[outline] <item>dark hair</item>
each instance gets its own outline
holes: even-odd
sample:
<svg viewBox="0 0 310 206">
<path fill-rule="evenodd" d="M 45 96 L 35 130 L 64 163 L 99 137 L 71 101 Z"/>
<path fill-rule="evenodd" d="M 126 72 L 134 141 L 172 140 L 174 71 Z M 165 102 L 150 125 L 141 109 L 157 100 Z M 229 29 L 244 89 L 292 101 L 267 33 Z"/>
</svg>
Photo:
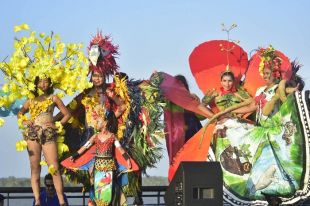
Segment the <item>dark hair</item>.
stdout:
<svg viewBox="0 0 310 206">
<path fill-rule="evenodd" d="M 303 79 L 298 75 L 295 74 L 295 76 L 285 83 L 285 86 L 288 87 L 296 87 L 297 85 L 298 84 L 299 84 L 298 89 L 300 91 L 302 91 L 305 85 L 305 83 Z"/>
<path fill-rule="evenodd" d="M 1 193 L 0 195 L 0 203 L 4 203 L 3 202 L 5 198 Z"/>
<path fill-rule="evenodd" d="M 300 77 L 297 73 L 303 65 L 301 64 L 296 60 L 295 60 L 291 62 L 292 71 L 292 75 L 289 81 L 286 81 L 286 82 L 285 86 L 288 87 L 296 87 L 298 83 L 299 84 L 298 89 L 300 91 L 302 91 L 305 85 L 305 83 L 302 77 Z"/>
<path fill-rule="evenodd" d="M 175 78 L 181 82 L 185 87 L 189 92 L 189 88 L 188 83 L 185 77 L 184 76 L 179 74 L 180 75 L 176 75 Z"/>
<path fill-rule="evenodd" d="M 118 121 L 116 117 L 114 112 L 110 110 L 107 110 L 105 114 L 105 120 L 107 121 L 106 128 L 108 131 L 114 134 L 117 134 L 118 128 Z"/>
<path fill-rule="evenodd" d="M 118 75 L 120 79 L 126 78 L 125 79 L 125 80 L 129 80 L 127 79 L 129 78 L 127 74 L 123 72 L 119 72 L 115 74 Z"/>
<path fill-rule="evenodd" d="M 32 93 L 36 96 L 34 97 L 38 97 L 39 96 L 38 91 L 38 84 L 40 80 L 40 77 L 38 76 L 37 75 L 34 81 L 35 87 L 35 91 Z M 53 94 L 54 90 L 52 84 L 51 78 L 50 77 L 46 78 L 48 79 L 49 87 L 47 91 L 47 93 L 48 95 Z"/>
<path fill-rule="evenodd" d="M 53 178 L 51 174 L 49 173 L 45 175 L 44 179 L 44 183 L 45 185 L 47 180 L 52 180 L 53 182 Z"/>
<path fill-rule="evenodd" d="M 229 71 L 225 71 L 225 72 L 221 74 L 221 80 L 226 76 L 232 77 L 230 78 L 234 81 L 235 81 L 235 77 L 233 72 Z"/>
</svg>

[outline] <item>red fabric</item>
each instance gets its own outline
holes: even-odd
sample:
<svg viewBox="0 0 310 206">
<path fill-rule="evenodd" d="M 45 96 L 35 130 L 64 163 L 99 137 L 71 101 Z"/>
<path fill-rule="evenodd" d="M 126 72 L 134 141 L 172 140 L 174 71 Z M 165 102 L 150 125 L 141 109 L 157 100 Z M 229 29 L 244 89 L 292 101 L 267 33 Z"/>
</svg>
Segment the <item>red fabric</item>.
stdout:
<svg viewBox="0 0 310 206">
<path fill-rule="evenodd" d="M 94 140 L 97 150 L 99 153 L 100 154 L 104 153 L 106 151 L 113 146 L 115 139 L 116 138 L 112 137 L 112 134 L 109 138 L 102 142 L 99 139 L 97 135 L 96 138 Z"/>
<path fill-rule="evenodd" d="M 69 169 L 75 170 L 86 164 L 94 158 L 96 153 L 96 145 L 94 144 L 77 159 L 74 162 L 70 160 L 70 157 L 66 159 L 61 162 L 61 165 Z M 117 162 L 122 165 L 126 167 L 127 167 L 127 162 L 124 158 L 120 152 L 116 147 L 115 149 L 115 157 Z M 132 165 L 131 170 L 134 171 L 139 171 L 139 167 L 135 161 L 131 158 L 130 157 L 131 165 Z"/>
<path fill-rule="evenodd" d="M 221 96 L 228 94 L 231 94 L 236 92 L 236 91 L 235 87 L 234 87 L 227 91 L 223 89 L 225 88 L 221 87 L 220 90 L 221 94 L 220 92 Z"/>
<path fill-rule="evenodd" d="M 196 47 L 192 52 L 189 58 L 189 62 L 192 73 L 195 78 L 198 85 L 201 90 L 206 94 L 206 91 L 214 88 L 219 91 L 221 86 L 220 81 L 220 77 L 222 72 L 226 71 L 226 67 L 229 62 L 230 70 L 234 73 L 237 83 L 245 72 L 248 66 L 248 59 L 247 54 L 241 47 L 234 43 L 224 40 L 213 40 L 211 41 L 205 42 Z M 222 51 L 220 45 L 223 45 L 224 48 L 233 48 L 230 52 Z"/>
<path fill-rule="evenodd" d="M 196 100 L 184 86 L 176 79 L 172 76 L 166 73 L 162 72 L 161 73 L 163 79 L 160 85 L 160 89 L 164 97 L 168 100 L 185 109 L 204 116 L 206 115 L 197 107 L 200 105 L 200 102 Z"/>
<path fill-rule="evenodd" d="M 82 154 L 79 158 L 74 161 L 74 162 L 70 160 L 70 157 L 66 159 L 61 162 L 61 165 L 69 169 L 75 170 L 80 168 L 82 166 L 86 164 L 90 161 L 95 157 L 96 149 L 96 145 L 92 145 L 89 149 Z"/>
<path fill-rule="evenodd" d="M 267 96 L 263 93 L 259 94 L 261 95 L 255 97 L 255 101 L 258 106 L 261 102 L 261 108 L 263 108 L 267 102 L 266 97 Z"/>
<path fill-rule="evenodd" d="M 120 164 L 126 167 L 127 169 L 127 162 L 122 155 L 118 149 L 115 150 L 116 161 Z M 129 170 L 135 171 L 139 171 L 139 167 L 135 160 L 131 158 L 130 157 L 131 165 L 131 169 Z"/>
<path fill-rule="evenodd" d="M 248 70 L 246 74 L 246 78 L 245 82 L 244 87 L 251 95 L 253 98 L 255 95 L 257 87 L 258 88 L 266 84 L 265 83 L 259 72 L 259 65 L 261 61 L 260 53 L 258 52 L 253 55 L 253 56 L 250 61 L 250 64 Z M 282 78 L 287 80 L 291 78 L 292 72 L 290 60 L 284 54 L 279 51 L 275 50 L 276 54 L 282 59 L 281 68 Z"/>
<path fill-rule="evenodd" d="M 214 124 L 210 124 L 205 131 L 205 127 L 204 127 L 191 138 L 179 151 L 174 158 L 172 163 L 169 168 L 168 179 L 170 181 L 173 179 L 174 175 L 177 170 L 180 163 L 180 162 L 185 161 L 206 161 L 211 140 L 213 136 L 213 133 L 215 125 Z M 201 146 L 200 145 L 200 140 L 203 135 L 204 137 Z"/>
<path fill-rule="evenodd" d="M 171 164 L 173 159 L 176 154 L 184 144 L 185 142 L 185 131 L 184 124 L 185 126 L 184 117 L 184 112 L 172 111 L 170 110 L 173 108 L 168 108 L 164 111 L 165 131 L 166 147 L 167 147 L 169 159 L 169 163 Z M 173 105 L 170 106 L 173 107 Z"/>
</svg>

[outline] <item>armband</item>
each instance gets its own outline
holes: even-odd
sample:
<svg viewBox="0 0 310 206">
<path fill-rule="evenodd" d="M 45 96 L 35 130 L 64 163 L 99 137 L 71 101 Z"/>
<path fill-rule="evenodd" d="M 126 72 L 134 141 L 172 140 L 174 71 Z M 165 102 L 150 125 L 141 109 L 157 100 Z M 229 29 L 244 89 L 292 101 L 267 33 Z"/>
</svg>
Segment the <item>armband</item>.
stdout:
<svg viewBox="0 0 310 206">
<path fill-rule="evenodd" d="M 87 141 L 83 146 L 88 149 L 89 148 L 90 148 L 92 144 L 91 143 L 90 141 Z"/>
<path fill-rule="evenodd" d="M 116 140 L 114 144 L 116 145 L 114 146 L 118 148 L 119 147 L 121 147 L 121 146 L 120 142 Z"/>
</svg>

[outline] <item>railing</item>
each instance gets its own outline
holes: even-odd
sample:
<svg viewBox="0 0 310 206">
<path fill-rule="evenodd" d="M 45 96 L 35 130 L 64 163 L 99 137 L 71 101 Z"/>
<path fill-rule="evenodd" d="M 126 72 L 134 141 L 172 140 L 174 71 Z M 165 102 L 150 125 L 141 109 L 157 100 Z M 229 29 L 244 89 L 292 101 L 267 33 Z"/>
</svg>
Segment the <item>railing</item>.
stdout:
<svg viewBox="0 0 310 206">
<path fill-rule="evenodd" d="M 31 202 L 33 199 L 32 191 L 31 187 L 0 187 L 0 192 L 5 198 L 5 205 L 8 206 L 12 205 L 10 201 L 15 200 L 27 200 Z M 142 196 L 144 201 L 144 205 L 165 205 L 163 199 L 167 186 L 143 186 L 142 189 L 143 193 Z M 88 197 L 89 197 L 88 192 L 82 192 L 82 187 L 66 187 L 65 186 L 64 191 L 71 205 L 81 205 L 86 206 Z M 82 203 L 78 204 L 72 204 L 70 200 L 72 200 L 73 199 L 78 200 L 82 200 Z M 152 201 L 148 201 L 148 199 L 152 199 Z M 129 200 L 129 206 L 131 202 Z"/>
</svg>

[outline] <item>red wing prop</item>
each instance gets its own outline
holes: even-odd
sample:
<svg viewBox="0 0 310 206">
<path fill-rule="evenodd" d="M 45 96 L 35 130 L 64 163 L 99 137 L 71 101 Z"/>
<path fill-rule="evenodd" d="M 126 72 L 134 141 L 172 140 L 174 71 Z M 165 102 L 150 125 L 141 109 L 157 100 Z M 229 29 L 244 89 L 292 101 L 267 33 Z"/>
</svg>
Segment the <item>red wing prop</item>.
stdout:
<svg viewBox="0 0 310 206">
<path fill-rule="evenodd" d="M 158 72 L 161 76 L 162 77 L 162 81 L 160 85 L 159 85 L 162 95 L 168 100 L 181 107 L 185 109 L 201 115 L 205 116 L 204 112 L 199 109 L 200 102 L 192 96 L 190 92 L 185 88 L 183 84 L 182 84 L 174 77 L 164 72 Z"/>
<path fill-rule="evenodd" d="M 213 133 L 215 125 L 214 124 L 210 124 L 205 130 L 205 126 L 197 132 L 179 151 L 175 156 L 172 163 L 169 168 L 168 178 L 169 182 L 171 181 L 175 174 L 176 170 L 177 170 L 180 163 L 180 162 L 185 161 L 206 161 L 207 159 L 208 152 L 212 137 L 213 137 Z M 200 146 L 200 139 L 204 136 L 204 137 L 202 142 Z"/>
<path fill-rule="evenodd" d="M 220 84 L 220 79 L 221 73 L 225 71 L 228 64 L 230 65 L 230 70 L 235 74 L 237 84 L 245 73 L 248 66 L 248 59 L 247 54 L 241 47 L 234 43 L 224 40 L 213 40 L 201 44 L 194 49 L 191 54 L 189 58 L 189 62 L 192 73 L 195 78 L 197 83 L 199 87 L 203 92 L 205 94 L 207 90 L 214 89 L 212 88 L 218 89 L 222 86 Z M 231 49 L 227 52 L 221 48 Z"/>
<path fill-rule="evenodd" d="M 244 88 L 249 92 L 252 97 L 254 97 L 256 92 L 256 89 L 264 85 L 265 83 L 259 72 L 259 65 L 261 61 L 261 57 L 259 53 L 257 52 L 251 58 L 248 70 L 246 73 L 246 77 L 244 85 Z M 284 54 L 279 51 L 275 50 L 276 54 L 282 59 L 281 69 L 282 79 L 286 79 L 287 80 L 291 78 L 292 72 L 290 60 Z"/>
<path fill-rule="evenodd" d="M 68 158 L 61 162 L 61 165 L 69 169 L 76 170 L 77 170 L 84 167 L 83 166 L 89 163 L 95 156 L 96 151 L 96 147 L 94 144 L 93 146 L 89 148 L 86 152 L 73 162 Z M 127 167 L 127 163 L 126 161 L 121 154 L 118 149 L 115 149 L 116 159 L 117 162 L 122 165 L 126 167 Z M 139 169 L 139 167 L 136 162 L 132 159 L 129 160 L 131 160 L 131 164 L 132 166 L 130 170 L 134 171 L 138 171 Z"/>
<path fill-rule="evenodd" d="M 116 157 L 116 161 L 120 164 L 126 167 L 127 167 L 127 163 L 123 156 L 121 154 L 117 148 L 115 151 Z M 131 169 L 129 170 L 134 171 L 138 171 L 139 169 L 139 167 L 135 161 L 135 159 L 134 161 L 131 157 L 130 159 L 131 163 Z"/>
<path fill-rule="evenodd" d="M 95 156 L 96 151 L 96 147 L 94 144 L 93 146 L 89 148 L 86 152 L 77 159 L 75 161 L 71 161 L 70 158 L 70 157 L 66 159 L 61 162 L 61 165 L 69 169 L 76 170 L 80 169 L 81 168 L 85 165 L 89 163 Z"/>
</svg>

